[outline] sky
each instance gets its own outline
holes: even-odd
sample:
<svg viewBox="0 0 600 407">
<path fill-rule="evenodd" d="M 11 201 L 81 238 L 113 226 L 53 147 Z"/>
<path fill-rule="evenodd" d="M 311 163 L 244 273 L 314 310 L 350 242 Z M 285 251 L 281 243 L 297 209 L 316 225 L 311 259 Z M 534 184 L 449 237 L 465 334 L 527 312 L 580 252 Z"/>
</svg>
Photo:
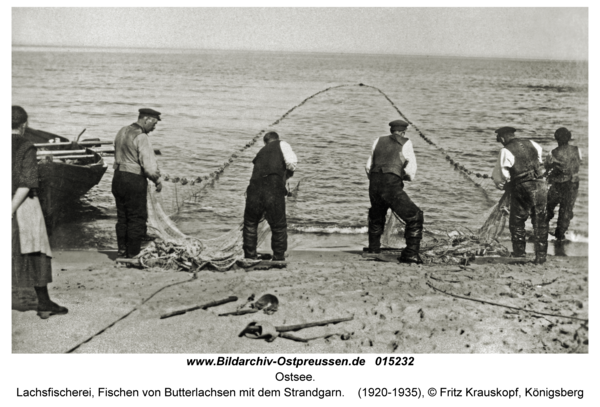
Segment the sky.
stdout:
<svg viewBox="0 0 600 407">
<path fill-rule="evenodd" d="M 588 59 L 588 8 L 230 8 L 12 8 L 12 45 L 99 47 L 211 49 L 351 53 L 383 53 L 409 55 L 434 55 L 511 58 L 554 59 Z"/>
</svg>

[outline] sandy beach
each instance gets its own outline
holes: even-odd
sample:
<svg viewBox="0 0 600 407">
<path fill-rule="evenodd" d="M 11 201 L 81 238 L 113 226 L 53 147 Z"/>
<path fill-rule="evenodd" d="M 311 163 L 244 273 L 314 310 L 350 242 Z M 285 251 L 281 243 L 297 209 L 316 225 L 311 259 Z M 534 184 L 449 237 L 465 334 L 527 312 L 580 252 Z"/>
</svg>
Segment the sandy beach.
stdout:
<svg viewBox="0 0 600 407">
<path fill-rule="evenodd" d="M 288 254 L 288 269 L 215 271 L 201 270 L 195 278 L 189 273 L 149 269 L 144 270 L 116 265 L 114 252 L 64 251 L 54 253 L 54 282 L 49 285 L 51 298 L 69 308 L 69 314 L 42 320 L 35 314 L 36 300 L 33 289 L 13 289 L 12 308 L 12 353 L 245 353 L 588 353 L 588 257 L 549 257 L 547 264 L 472 264 L 467 267 L 403 265 L 361 257 L 360 252 L 324 251 L 294 251 Z M 237 336 L 251 321 L 265 321 L 277 327 L 344 317 L 354 317 L 350 321 L 324 327 L 308 328 L 292 333 L 301 338 L 321 337 L 305 343 L 282 338 L 270 342 Z M 262 312 L 245 315 L 219 317 L 220 313 L 236 311 L 253 293 L 256 299 L 265 294 L 274 294 L 279 300 L 279 310 L 270 316 Z M 159 316 L 167 311 L 230 297 L 239 297 L 237 301 L 164 319 Z"/>
</svg>

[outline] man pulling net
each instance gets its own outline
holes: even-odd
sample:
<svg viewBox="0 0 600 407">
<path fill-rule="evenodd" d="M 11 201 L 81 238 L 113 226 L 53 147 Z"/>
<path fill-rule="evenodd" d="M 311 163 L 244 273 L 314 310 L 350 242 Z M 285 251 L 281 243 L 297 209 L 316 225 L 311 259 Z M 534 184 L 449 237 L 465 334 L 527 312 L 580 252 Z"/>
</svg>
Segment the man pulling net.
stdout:
<svg viewBox="0 0 600 407">
<path fill-rule="evenodd" d="M 413 202 L 404 190 L 404 181 L 413 181 L 416 174 L 417 164 L 411 141 L 404 135 L 409 124 L 402 120 L 396 120 L 389 123 L 391 135 L 380 137 L 374 142 L 373 147 L 365 168 L 369 179 L 369 194 L 371 205 L 368 216 L 368 224 L 369 242 L 368 253 L 379 253 L 381 249 L 381 235 L 383 234 L 386 221 L 386 214 L 389 208 L 406 223 L 404 236 L 406 240 L 406 246 L 398 260 L 405 263 L 424 263 L 419 255 L 420 243 L 422 238 L 424 217 L 423 212 Z"/>
<path fill-rule="evenodd" d="M 526 238 L 525 223 L 530 214 L 535 236 L 535 264 L 543 264 L 546 260 L 548 245 L 548 221 L 546 217 L 547 185 L 542 175 L 542 148 L 532 140 L 520 139 L 515 136 L 516 129 L 509 127 L 503 127 L 496 131 L 497 141 L 504 145 L 499 154 L 498 159 L 492 175 L 493 181 L 499 189 L 511 191 L 509 226 L 513 249 L 512 257 L 525 257 Z"/>
</svg>

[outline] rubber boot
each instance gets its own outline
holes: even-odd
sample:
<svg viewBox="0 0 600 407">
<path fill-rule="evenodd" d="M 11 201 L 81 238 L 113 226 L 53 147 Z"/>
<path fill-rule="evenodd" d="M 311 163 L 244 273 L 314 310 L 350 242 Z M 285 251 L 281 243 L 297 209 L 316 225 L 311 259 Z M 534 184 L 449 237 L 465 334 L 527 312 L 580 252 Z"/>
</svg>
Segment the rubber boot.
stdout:
<svg viewBox="0 0 600 407">
<path fill-rule="evenodd" d="M 545 263 L 547 259 L 547 255 L 548 243 L 546 242 L 544 243 L 536 243 L 536 251 L 535 255 L 534 264 L 543 264 Z"/>
<path fill-rule="evenodd" d="M 381 253 L 381 245 L 380 241 L 381 235 L 372 233 L 369 233 L 369 247 L 364 250 L 366 253 L 377 254 Z"/>
<path fill-rule="evenodd" d="M 512 243 L 513 251 L 510 256 L 511 257 L 515 257 L 519 258 L 519 257 L 523 258 L 527 256 L 525 250 L 526 246 L 526 242 L 524 241 L 517 241 L 513 240 Z"/>
<path fill-rule="evenodd" d="M 419 254 L 420 246 L 420 239 L 408 239 L 406 248 L 402 252 L 401 256 L 397 260 L 402 263 L 406 263 L 423 264 L 423 262 Z"/>
<path fill-rule="evenodd" d="M 50 300 L 48 291 L 47 286 L 42 286 L 40 287 L 34 287 L 36 294 L 38 298 L 37 315 L 42 319 L 46 319 L 53 315 L 63 315 L 68 313 L 68 309 L 57 304 Z"/>
<path fill-rule="evenodd" d="M 127 243 L 127 258 L 133 258 L 139 254 L 141 250 L 141 239 L 136 239 L 128 238 Z"/>
<path fill-rule="evenodd" d="M 381 253 L 381 242 L 380 244 L 381 236 L 384 231 L 384 224 L 385 220 L 380 220 L 376 222 L 369 215 L 368 220 L 368 232 L 369 244 L 367 249 L 363 252 L 375 254 Z M 381 221 L 382 223 L 378 223 Z"/>
<path fill-rule="evenodd" d="M 243 244 L 244 258 L 249 259 L 258 260 L 257 247 L 257 243 L 258 237 L 257 230 L 257 226 L 250 222 L 244 221 L 243 232 Z"/>
<path fill-rule="evenodd" d="M 127 246 L 125 242 L 125 239 L 119 239 L 118 237 L 118 248 L 117 257 L 119 258 L 123 258 L 127 257 Z"/>
</svg>

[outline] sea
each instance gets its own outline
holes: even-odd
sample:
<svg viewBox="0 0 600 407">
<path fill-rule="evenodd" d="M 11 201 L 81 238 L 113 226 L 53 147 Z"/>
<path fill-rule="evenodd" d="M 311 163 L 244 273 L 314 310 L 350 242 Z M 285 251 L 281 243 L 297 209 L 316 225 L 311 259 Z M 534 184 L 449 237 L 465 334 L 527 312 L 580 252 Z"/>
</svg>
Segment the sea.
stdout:
<svg viewBox="0 0 600 407">
<path fill-rule="evenodd" d="M 428 143 L 412 126 L 407 133 L 414 146 L 418 167 L 415 181 L 406 184 L 405 191 L 425 213 L 425 230 L 479 229 L 489 211 L 502 195 L 487 179 L 466 176 L 449 162 L 446 155 L 475 174 L 491 174 L 501 147 L 493 131 L 502 126 L 516 127 L 518 135 L 540 143 L 546 156 L 556 145 L 553 135 L 558 127 L 567 127 L 573 135 L 572 144 L 579 146 L 583 155 L 580 186 L 568 239 L 588 245 L 588 63 L 584 61 L 530 60 L 365 54 L 153 49 L 39 47 L 12 46 L 12 103 L 23 106 L 29 112 L 29 126 L 73 139 L 85 128 L 83 137 L 112 141 L 121 128 L 136 121 L 139 108 L 148 107 L 162 112 L 162 120 L 150 135 L 152 146 L 162 152 L 157 158 L 163 175 L 191 180 L 211 174 L 238 152 L 216 183 L 187 199 L 171 217 L 183 233 L 203 239 L 215 238 L 238 226 L 243 218 L 246 190 L 252 169 L 252 159 L 263 144 L 260 140 L 242 152 L 242 148 L 263 131 L 273 130 L 291 145 L 298 158 L 298 169 L 289 181 L 291 190 L 299 184 L 295 198 L 288 200 L 288 228 L 290 249 L 331 250 L 363 247 L 367 241 L 368 181 L 364 167 L 375 138 L 389 134 L 388 122 L 402 118 L 390 101 L 434 144 Z M 76 204 L 65 208 L 63 221 L 52 230 L 51 243 L 56 249 L 101 250 L 115 248 L 116 207 L 111 192 L 113 157 L 103 158 L 109 167 L 101 182 Z M 164 201 L 173 200 L 178 187 L 174 183 L 163 191 Z M 549 229 L 555 229 L 556 216 Z"/>
</svg>

